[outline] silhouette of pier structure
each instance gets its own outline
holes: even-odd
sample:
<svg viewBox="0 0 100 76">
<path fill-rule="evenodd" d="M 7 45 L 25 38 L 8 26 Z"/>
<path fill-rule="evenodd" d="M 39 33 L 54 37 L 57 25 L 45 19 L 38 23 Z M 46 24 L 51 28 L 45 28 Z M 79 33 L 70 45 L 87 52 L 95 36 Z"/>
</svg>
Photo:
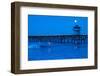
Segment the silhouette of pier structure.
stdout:
<svg viewBox="0 0 100 76">
<path fill-rule="evenodd" d="M 58 43 L 69 43 L 78 44 L 79 43 L 80 44 L 87 43 L 87 40 L 88 36 L 86 35 L 58 35 L 56 36 L 29 36 L 28 39 L 29 41 L 38 42 L 45 42 Z"/>
<path fill-rule="evenodd" d="M 88 39 L 88 35 L 82 35 L 80 34 L 81 30 L 80 26 L 79 25 L 75 25 L 72 30 L 74 33 L 71 35 L 54 35 L 50 36 L 52 35 L 44 36 L 28 36 L 28 40 L 30 41 L 37 42 L 45 42 L 56 43 L 60 43 L 61 45 L 61 43 L 65 44 L 66 43 L 70 43 L 78 45 L 82 44 L 87 43 Z"/>
</svg>

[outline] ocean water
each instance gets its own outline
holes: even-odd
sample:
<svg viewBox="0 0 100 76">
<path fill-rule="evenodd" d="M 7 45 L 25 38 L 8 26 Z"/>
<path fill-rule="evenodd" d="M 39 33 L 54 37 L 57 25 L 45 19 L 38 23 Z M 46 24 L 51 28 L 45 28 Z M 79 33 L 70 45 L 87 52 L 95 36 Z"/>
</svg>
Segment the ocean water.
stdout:
<svg viewBox="0 0 100 76">
<path fill-rule="evenodd" d="M 52 42 L 54 43 L 50 42 L 39 42 L 29 41 L 28 44 L 28 59 L 29 61 L 40 60 L 50 60 L 65 59 L 79 59 L 88 58 L 88 44 L 86 39 L 86 42 L 76 43 L 56 43 Z"/>
</svg>

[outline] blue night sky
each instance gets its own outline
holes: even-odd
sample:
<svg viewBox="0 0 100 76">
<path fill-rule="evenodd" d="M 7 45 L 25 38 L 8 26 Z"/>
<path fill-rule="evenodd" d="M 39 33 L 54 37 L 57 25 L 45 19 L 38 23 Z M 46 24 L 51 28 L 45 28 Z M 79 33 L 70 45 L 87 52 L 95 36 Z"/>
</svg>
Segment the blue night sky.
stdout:
<svg viewBox="0 0 100 76">
<path fill-rule="evenodd" d="M 81 27 L 81 34 L 83 35 L 87 35 L 88 33 L 88 17 L 83 17 L 69 16 L 59 16 L 45 15 L 28 15 L 28 35 L 30 36 L 45 35 L 70 35 L 74 34 L 73 30 L 73 26 L 78 25 Z"/>
</svg>

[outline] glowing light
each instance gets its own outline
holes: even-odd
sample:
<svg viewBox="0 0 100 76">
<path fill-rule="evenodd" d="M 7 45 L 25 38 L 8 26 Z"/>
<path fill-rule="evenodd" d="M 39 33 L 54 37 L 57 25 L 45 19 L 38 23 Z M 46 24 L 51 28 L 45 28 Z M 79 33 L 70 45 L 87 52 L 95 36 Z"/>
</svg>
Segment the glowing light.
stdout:
<svg viewBox="0 0 100 76">
<path fill-rule="evenodd" d="M 74 20 L 75 23 L 77 23 L 77 20 Z"/>
</svg>

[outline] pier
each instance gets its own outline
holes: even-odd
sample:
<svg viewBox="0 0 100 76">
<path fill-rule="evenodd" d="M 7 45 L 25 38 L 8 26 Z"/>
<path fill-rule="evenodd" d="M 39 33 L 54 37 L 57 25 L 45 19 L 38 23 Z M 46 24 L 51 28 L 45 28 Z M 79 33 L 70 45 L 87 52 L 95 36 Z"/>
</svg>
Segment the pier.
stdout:
<svg viewBox="0 0 100 76">
<path fill-rule="evenodd" d="M 34 42 L 46 42 L 57 43 L 61 43 L 59 44 L 64 43 L 62 44 L 66 43 L 70 43 L 77 44 L 79 43 L 80 44 L 87 43 L 88 35 L 57 35 L 55 36 L 28 36 L 28 40 Z"/>
</svg>

